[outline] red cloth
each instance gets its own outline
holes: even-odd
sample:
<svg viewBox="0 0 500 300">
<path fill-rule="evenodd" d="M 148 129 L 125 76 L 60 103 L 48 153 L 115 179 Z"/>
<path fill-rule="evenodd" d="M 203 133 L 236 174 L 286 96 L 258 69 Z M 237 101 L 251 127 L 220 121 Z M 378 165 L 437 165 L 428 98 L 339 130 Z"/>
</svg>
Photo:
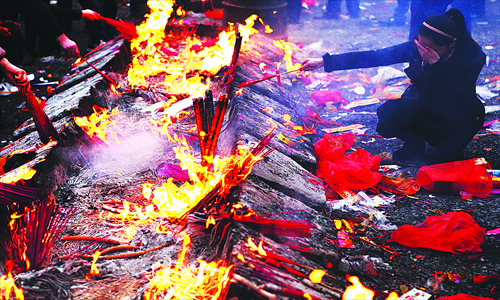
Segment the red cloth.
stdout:
<svg viewBox="0 0 500 300">
<path fill-rule="evenodd" d="M 415 225 L 403 225 L 391 234 L 391 238 L 398 243 L 410 247 L 419 247 L 432 249 L 459 254 L 471 252 L 482 252 L 480 246 L 484 241 L 486 229 L 479 226 L 473 218 L 468 213 L 462 212 L 450 212 L 440 216 L 433 216 L 427 217 L 425 222 Z"/>
<path fill-rule="evenodd" d="M 311 100 L 313 100 L 316 105 L 322 106 L 326 105 L 326 102 L 339 102 L 342 104 L 346 105 L 350 103 L 351 102 L 342 97 L 340 92 L 330 91 L 316 91 L 311 94 Z"/>
<path fill-rule="evenodd" d="M 330 134 L 326 134 L 314 144 L 315 152 L 318 161 L 317 166 L 317 176 L 324 179 L 331 187 L 337 186 L 342 189 L 351 189 L 356 190 L 370 188 L 376 185 L 382 177 L 382 174 L 378 172 L 381 158 L 373 155 L 366 151 L 361 149 L 349 154 L 345 155 L 345 151 L 350 149 L 354 143 L 356 139 L 350 132 L 339 136 L 333 136 Z"/>
<path fill-rule="evenodd" d="M 482 297 L 469 295 L 461 293 L 456 295 L 450 296 L 446 296 L 440 297 L 434 300 L 495 300 L 492 298 Z"/>
</svg>

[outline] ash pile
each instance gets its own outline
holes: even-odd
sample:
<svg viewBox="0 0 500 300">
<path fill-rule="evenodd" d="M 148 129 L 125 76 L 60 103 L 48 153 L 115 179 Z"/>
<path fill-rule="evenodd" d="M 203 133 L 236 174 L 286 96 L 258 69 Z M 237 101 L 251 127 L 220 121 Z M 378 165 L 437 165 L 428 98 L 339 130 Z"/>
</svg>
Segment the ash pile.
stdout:
<svg viewBox="0 0 500 300">
<path fill-rule="evenodd" d="M 184 12 L 171 5 L 154 9 L 142 25 L 138 25 L 133 39 L 116 38 L 72 64 L 46 103 L 36 101 L 34 110 L 44 110 L 57 134 L 48 135 L 40 119 L 28 120 L 13 133 L 14 142 L 0 150 L 3 166 L 0 181 L 5 247 L 8 257 L 2 283 L 2 298 L 25 299 L 398 299 L 400 294 L 443 295 L 442 284 L 467 277 L 467 272 L 444 270 L 423 278 L 401 279 L 410 259 L 422 259 L 408 248 L 389 241 L 390 233 L 398 228 L 379 206 L 389 207 L 412 198 L 434 196 L 420 190 L 415 177 L 390 164 L 380 166 L 382 153 L 362 176 L 368 182 L 371 175 L 379 180 L 372 186 L 343 189 L 316 176 L 318 142 L 321 137 L 316 126 L 335 126 L 338 140 L 327 141 L 329 149 L 354 152 L 354 134 L 341 134 L 364 126 L 345 126 L 324 118 L 300 102 L 304 93 L 300 65 L 291 57 L 297 46 L 271 34 L 272 30 L 257 14 L 249 17 L 245 24 L 225 25 L 222 31 L 220 21 L 211 24 L 203 15 Z M 346 110 L 376 102 L 346 102 L 345 106 L 333 105 L 332 110 Z M 353 131 L 370 149 L 372 136 Z M 433 264 L 441 254 L 428 249 L 433 257 Z M 477 161 L 474 165 L 485 166 L 486 161 Z M 454 259 L 451 253 L 443 259 Z"/>
</svg>

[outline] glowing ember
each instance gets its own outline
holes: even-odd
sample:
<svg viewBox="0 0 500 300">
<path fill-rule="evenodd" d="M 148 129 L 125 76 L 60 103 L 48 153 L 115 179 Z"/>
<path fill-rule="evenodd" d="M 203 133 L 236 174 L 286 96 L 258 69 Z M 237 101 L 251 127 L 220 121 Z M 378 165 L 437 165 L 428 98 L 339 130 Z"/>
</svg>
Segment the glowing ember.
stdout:
<svg viewBox="0 0 500 300">
<path fill-rule="evenodd" d="M 232 265 L 227 267 L 225 261 L 220 260 L 216 262 L 212 262 L 208 263 L 202 260 L 198 260 L 199 264 L 198 268 L 192 268 L 189 264 L 184 262 L 184 260 L 190 244 L 190 239 L 187 235 L 183 242 L 183 247 L 178 257 L 176 264 L 172 267 L 166 267 L 156 272 L 152 278 L 148 278 L 150 281 L 150 286 L 144 295 L 144 299 L 148 300 L 153 299 L 170 299 L 174 300 L 189 299 L 210 299 L 217 300 L 226 291 L 232 272 Z"/>
<path fill-rule="evenodd" d="M 393 292 L 395 291 L 391 292 L 385 300 L 395 300 L 399 299 L 399 297 L 397 293 L 398 292 Z"/>
<path fill-rule="evenodd" d="M 358 277 L 356 276 L 351 276 L 347 274 L 346 276 L 347 280 L 351 282 L 352 284 L 353 285 L 347 287 L 343 294 L 342 299 L 343 300 L 372 300 L 374 296 L 375 292 L 370 289 L 366 287 L 360 282 Z"/>
<path fill-rule="evenodd" d="M 301 64 L 299 63 L 293 63 L 293 59 L 292 57 L 293 51 L 297 49 L 297 48 L 294 44 L 280 40 L 273 40 L 273 45 L 283 50 L 284 52 L 284 59 L 286 63 L 286 67 L 287 71 L 291 71 L 292 70 L 301 68 Z"/>
<path fill-rule="evenodd" d="M 92 115 L 85 117 L 75 117 L 74 119 L 75 123 L 85 131 L 90 137 L 97 136 L 101 140 L 107 143 L 110 135 L 114 135 L 117 143 L 120 142 L 116 136 L 116 133 L 106 130 L 109 125 L 115 125 L 116 121 L 109 120 L 110 118 L 118 113 L 118 107 L 113 109 L 110 115 L 108 115 L 108 110 L 95 105 L 93 107 L 94 112 Z"/>
<path fill-rule="evenodd" d="M 314 283 L 321 283 L 322 281 L 323 276 L 327 273 L 326 272 L 325 270 L 315 269 L 309 274 L 309 279 Z"/>
<path fill-rule="evenodd" d="M 263 248 L 263 242 L 262 239 L 259 243 L 257 252 L 260 254 L 258 255 L 267 256 L 267 254 L 265 250 Z"/>
<path fill-rule="evenodd" d="M 215 225 L 216 223 L 214 217 L 211 215 L 210 214 L 206 221 L 206 228 L 209 228 L 210 225 Z"/>
<path fill-rule="evenodd" d="M 86 276 L 86 280 L 89 281 L 91 280 L 90 276 L 96 276 L 100 274 L 100 273 L 97 267 L 96 262 L 99 257 L 101 253 L 100 251 L 96 251 L 92 256 L 93 256 L 93 259 L 92 264 L 90 270 L 87 274 Z"/>
<path fill-rule="evenodd" d="M 8 260 L 6 263 L 7 274 L 0 276 L 0 299 L 4 299 L 7 300 L 11 299 L 18 300 L 24 300 L 23 290 L 15 285 L 12 274 L 12 270 L 15 263 L 11 260 Z"/>
<path fill-rule="evenodd" d="M 247 241 L 247 245 L 249 246 L 252 251 L 257 251 L 258 249 L 257 245 L 256 245 L 250 237 L 248 237 Z"/>
<path fill-rule="evenodd" d="M 36 173 L 36 170 L 33 169 L 23 165 L 14 171 L 3 175 L 0 179 L 0 182 L 7 183 L 15 183 L 19 181 L 20 180 L 28 180 L 32 178 Z"/>
</svg>

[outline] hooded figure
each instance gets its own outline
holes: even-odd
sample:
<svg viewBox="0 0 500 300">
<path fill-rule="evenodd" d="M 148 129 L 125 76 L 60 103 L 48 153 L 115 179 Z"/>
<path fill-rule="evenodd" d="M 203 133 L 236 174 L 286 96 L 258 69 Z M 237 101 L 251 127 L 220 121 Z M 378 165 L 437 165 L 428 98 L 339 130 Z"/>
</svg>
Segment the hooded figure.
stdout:
<svg viewBox="0 0 500 300">
<path fill-rule="evenodd" d="M 487 57 L 476 42 L 472 39 L 467 30 L 463 16 L 459 10 L 451 9 L 444 14 L 429 16 L 418 30 L 418 34 L 412 41 L 379 50 L 356 52 L 335 55 L 325 54 L 322 59 L 310 59 L 303 62 L 304 67 L 310 70 L 323 66 L 326 72 L 341 70 L 372 67 L 409 62 L 409 67 L 404 70 L 412 82 L 400 99 L 387 101 L 377 109 L 378 119 L 377 132 L 387 138 L 396 137 L 404 141 L 403 147 L 393 153 L 393 159 L 397 161 L 411 161 L 433 163 L 459 160 L 463 158 L 463 150 L 483 125 L 485 112 L 483 104 L 476 95 L 476 82 Z M 436 149 L 436 157 L 424 159 L 425 142 Z"/>
</svg>

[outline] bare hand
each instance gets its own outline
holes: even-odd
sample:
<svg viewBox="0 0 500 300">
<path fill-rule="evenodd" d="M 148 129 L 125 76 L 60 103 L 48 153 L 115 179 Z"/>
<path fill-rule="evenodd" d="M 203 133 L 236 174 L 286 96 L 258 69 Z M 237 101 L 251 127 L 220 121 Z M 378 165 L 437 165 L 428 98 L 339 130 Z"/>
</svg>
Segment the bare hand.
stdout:
<svg viewBox="0 0 500 300">
<path fill-rule="evenodd" d="M 29 84 L 29 80 L 28 80 L 26 71 L 12 64 L 5 58 L 3 58 L 0 62 L 0 67 L 4 72 L 10 81 L 14 83 L 17 87 L 25 86 Z"/>
<path fill-rule="evenodd" d="M 439 55 L 436 51 L 429 47 L 424 47 L 416 40 L 414 40 L 414 41 L 421 56 L 424 61 L 431 65 L 435 63 L 440 60 L 440 56 Z"/>
<path fill-rule="evenodd" d="M 307 59 L 302 62 L 302 66 L 303 70 L 314 70 L 320 68 L 324 66 L 324 62 L 322 58 L 311 58 Z"/>
<path fill-rule="evenodd" d="M 100 18 L 100 14 L 94 11 L 89 9 L 84 9 L 86 10 L 82 10 L 82 18 L 89 20 L 99 20 Z"/>
<path fill-rule="evenodd" d="M 66 36 L 67 35 L 63 34 L 56 38 L 59 42 L 63 50 L 63 53 L 72 56 L 79 56 L 80 54 L 77 44 Z"/>
</svg>

